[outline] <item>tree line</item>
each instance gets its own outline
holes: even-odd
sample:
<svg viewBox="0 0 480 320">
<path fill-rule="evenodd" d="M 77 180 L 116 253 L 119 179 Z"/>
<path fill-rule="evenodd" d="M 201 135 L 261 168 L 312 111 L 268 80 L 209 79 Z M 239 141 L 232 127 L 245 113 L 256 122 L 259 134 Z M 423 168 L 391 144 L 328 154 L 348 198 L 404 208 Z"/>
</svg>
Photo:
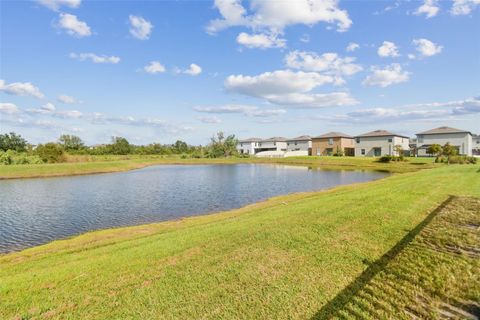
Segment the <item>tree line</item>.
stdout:
<svg viewBox="0 0 480 320">
<path fill-rule="evenodd" d="M 111 142 L 107 144 L 91 146 L 87 146 L 81 138 L 77 136 L 64 134 L 59 137 L 57 141 L 48 143 L 35 145 L 31 144 L 25 139 L 18 134 L 11 132 L 12 133 L 0 134 L 0 164 L 54 163 L 66 161 L 67 154 L 74 155 L 165 155 L 179 155 L 183 158 L 217 158 L 239 156 L 236 146 L 239 140 L 233 135 L 225 136 L 224 132 L 219 132 L 211 138 L 210 143 L 205 146 L 200 145 L 198 146 L 190 145 L 183 141 L 179 140 L 172 144 L 153 143 L 146 145 L 137 145 L 131 144 L 125 137 L 112 137 Z"/>
</svg>

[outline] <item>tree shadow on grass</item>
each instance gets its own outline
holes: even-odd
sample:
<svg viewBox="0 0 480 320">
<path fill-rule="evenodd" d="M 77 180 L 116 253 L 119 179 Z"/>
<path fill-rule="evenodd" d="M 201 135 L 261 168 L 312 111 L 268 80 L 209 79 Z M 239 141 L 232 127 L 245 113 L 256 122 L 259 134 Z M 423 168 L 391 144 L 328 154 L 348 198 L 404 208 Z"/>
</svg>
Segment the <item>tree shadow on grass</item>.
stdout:
<svg viewBox="0 0 480 320">
<path fill-rule="evenodd" d="M 366 286 L 368 282 L 387 266 L 389 262 L 397 256 L 422 230 L 427 225 L 431 222 L 433 218 L 451 202 L 455 198 L 451 196 L 433 211 L 420 223 L 399 241 L 399 242 L 380 258 L 374 262 L 359 276 L 319 310 L 311 319 L 328 319 L 337 314 L 337 312 L 346 308 L 350 300 Z M 353 310 L 348 310 L 349 312 L 353 312 Z"/>
</svg>

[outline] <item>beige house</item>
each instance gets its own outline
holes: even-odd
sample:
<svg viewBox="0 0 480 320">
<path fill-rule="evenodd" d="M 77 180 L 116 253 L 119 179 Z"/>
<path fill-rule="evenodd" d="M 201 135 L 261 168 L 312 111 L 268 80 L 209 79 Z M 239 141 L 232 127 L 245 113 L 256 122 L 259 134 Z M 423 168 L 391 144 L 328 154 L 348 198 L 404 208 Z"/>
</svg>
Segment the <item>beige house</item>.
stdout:
<svg viewBox="0 0 480 320">
<path fill-rule="evenodd" d="M 409 137 L 397 134 L 384 130 L 376 130 L 355 137 L 355 156 L 366 157 L 370 157 L 374 156 L 377 157 L 387 155 L 392 155 L 399 156 L 395 150 L 395 146 L 400 146 L 405 151 L 409 151 Z"/>
<path fill-rule="evenodd" d="M 321 156 L 332 155 L 342 153 L 346 156 L 354 156 L 355 145 L 354 144 L 354 139 L 353 137 L 341 132 L 330 132 L 325 134 L 312 138 L 312 155 Z"/>
</svg>

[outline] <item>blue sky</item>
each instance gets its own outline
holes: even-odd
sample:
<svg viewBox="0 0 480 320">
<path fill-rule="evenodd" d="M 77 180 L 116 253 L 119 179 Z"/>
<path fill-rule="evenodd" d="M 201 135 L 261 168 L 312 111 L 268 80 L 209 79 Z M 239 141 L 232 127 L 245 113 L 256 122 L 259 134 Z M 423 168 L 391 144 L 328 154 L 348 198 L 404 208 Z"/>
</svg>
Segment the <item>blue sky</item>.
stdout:
<svg viewBox="0 0 480 320">
<path fill-rule="evenodd" d="M 109 142 L 111 136 L 124 136 L 135 144 L 155 142 L 168 143 L 181 139 L 193 144 L 205 144 L 214 133 L 221 130 L 242 137 L 317 135 L 334 130 L 354 135 L 377 129 L 384 129 L 411 136 L 417 132 L 444 125 L 480 132 L 480 41 L 477 34 L 480 29 L 480 2 L 476 0 L 435 1 L 323 1 L 307 0 L 285 1 L 117 1 L 42 0 L 38 1 L 0 1 L 0 132 L 16 131 L 34 143 L 56 140 L 60 134 L 77 134 L 89 144 Z"/>
</svg>

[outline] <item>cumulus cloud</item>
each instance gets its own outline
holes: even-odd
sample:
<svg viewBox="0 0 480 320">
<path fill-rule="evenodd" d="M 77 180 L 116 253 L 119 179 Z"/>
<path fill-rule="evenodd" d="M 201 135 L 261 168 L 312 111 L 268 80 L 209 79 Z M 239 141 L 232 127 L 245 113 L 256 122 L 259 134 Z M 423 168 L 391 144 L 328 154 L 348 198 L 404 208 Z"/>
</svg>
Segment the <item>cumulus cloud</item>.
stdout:
<svg viewBox="0 0 480 320">
<path fill-rule="evenodd" d="M 166 71 L 165 67 L 158 61 L 153 61 L 151 62 L 143 68 L 145 72 L 152 74 L 162 73 Z"/>
<path fill-rule="evenodd" d="M 200 106 L 194 107 L 195 111 L 204 113 L 225 114 L 242 114 L 249 117 L 267 117 L 278 116 L 287 112 L 283 109 L 261 109 L 257 106 L 245 105 L 222 105 L 220 106 Z"/>
<path fill-rule="evenodd" d="M 9 114 L 13 114 L 19 112 L 19 110 L 17 106 L 15 104 L 11 103 L 0 103 L 0 113 Z"/>
<path fill-rule="evenodd" d="M 365 78 L 362 84 L 369 86 L 375 86 L 386 87 L 391 85 L 409 81 L 410 72 L 403 71 L 401 65 L 396 63 L 394 63 L 382 68 L 375 66 L 371 68 L 372 73 Z"/>
<path fill-rule="evenodd" d="M 351 42 L 347 45 L 346 50 L 348 52 L 352 52 L 358 49 L 359 47 L 360 49 L 360 45 L 354 42 Z"/>
<path fill-rule="evenodd" d="M 31 96 L 39 99 L 44 98 L 44 94 L 39 90 L 39 88 L 28 82 L 23 83 L 19 82 L 12 83 L 8 84 L 3 80 L 0 80 L 0 92 L 4 92 L 8 94 L 20 96 Z"/>
<path fill-rule="evenodd" d="M 120 62 L 120 58 L 116 56 L 96 55 L 98 54 L 90 53 L 70 53 L 69 57 L 80 61 L 84 61 L 89 60 L 94 63 L 112 64 L 116 64 Z"/>
<path fill-rule="evenodd" d="M 451 14 L 456 15 L 467 15 L 471 13 L 479 4 L 480 6 L 480 0 L 453 0 L 453 4 L 451 10 L 450 9 Z"/>
<path fill-rule="evenodd" d="M 320 72 L 324 74 L 331 75 L 336 77 L 335 82 L 338 84 L 342 84 L 345 82 L 342 76 L 350 76 L 364 69 L 360 65 L 353 63 L 356 59 L 352 57 L 341 58 L 337 53 L 325 53 L 321 55 L 312 52 L 294 51 L 286 55 L 285 60 L 286 65 L 290 68 L 306 71 L 311 71 Z"/>
<path fill-rule="evenodd" d="M 213 124 L 217 124 L 222 123 L 221 119 L 219 117 L 215 116 L 202 116 L 197 118 L 198 120 L 204 123 Z"/>
<path fill-rule="evenodd" d="M 398 48 L 395 44 L 395 43 L 388 41 L 384 41 L 382 45 L 378 48 L 377 52 L 380 57 L 398 57 L 399 55 Z"/>
<path fill-rule="evenodd" d="M 242 5 L 241 0 L 215 0 L 214 6 L 218 9 L 222 18 L 218 19 L 212 20 L 207 27 L 207 32 L 214 33 L 233 26 L 243 26 L 255 29 L 268 29 L 273 31 L 280 32 L 286 27 L 290 25 L 303 24 L 311 26 L 321 22 L 337 25 L 337 30 L 341 32 L 348 30 L 352 23 L 348 15 L 347 11 L 339 9 L 338 4 L 338 0 L 307 0 L 285 1 L 272 1 L 252 0 L 250 4 L 250 14 Z"/>
<path fill-rule="evenodd" d="M 55 104 L 54 106 L 51 102 L 45 104 L 39 108 L 35 109 L 27 109 L 26 112 L 30 114 L 42 114 L 47 115 L 45 114 L 53 115 L 56 109 Z"/>
<path fill-rule="evenodd" d="M 129 17 L 129 21 L 131 26 L 129 31 L 131 35 L 140 40 L 145 40 L 149 39 L 151 33 L 153 28 L 153 26 L 151 22 L 146 20 L 142 17 L 140 16 L 130 15 Z"/>
<path fill-rule="evenodd" d="M 416 46 L 416 50 L 424 57 L 429 57 L 438 54 L 442 51 L 443 47 L 439 45 L 434 43 L 431 41 L 427 39 L 422 38 L 420 39 L 414 39 L 412 43 Z"/>
<path fill-rule="evenodd" d="M 199 75 L 202 71 L 202 68 L 198 65 L 194 63 L 193 63 L 191 64 L 190 64 L 189 68 L 183 71 L 183 73 L 193 76 Z"/>
<path fill-rule="evenodd" d="M 420 15 L 425 14 L 426 18 L 431 18 L 437 15 L 440 9 L 437 3 L 437 0 L 424 0 L 424 3 L 419 7 L 417 9 L 414 13 L 416 15 Z"/>
<path fill-rule="evenodd" d="M 470 98 L 462 100 L 439 103 L 440 102 L 407 105 L 399 106 L 392 108 L 385 108 L 381 107 L 364 109 L 351 112 L 343 115 L 329 116 L 320 116 L 315 118 L 326 120 L 330 120 L 334 122 L 357 123 L 372 123 L 391 122 L 406 121 L 429 120 L 442 119 L 469 114 L 480 114 L 480 98 Z"/>
<path fill-rule="evenodd" d="M 46 7 L 54 11 L 58 11 L 62 6 L 65 6 L 71 8 L 78 8 L 81 4 L 81 0 L 38 0 L 37 2 Z"/>
<path fill-rule="evenodd" d="M 279 38 L 277 34 L 267 34 L 263 33 L 253 34 L 249 34 L 242 32 L 237 36 L 236 41 L 240 44 L 248 48 L 258 48 L 262 49 L 271 48 L 282 48 L 286 46 L 286 39 Z"/>
<path fill-rule="evenodd" d="M 73 97 L 68 95 L 62 94 L 63 95 L 59 95 L 57 98 L 58 101 L 65 104 L 74 104 L 79 102 Z"/>
<path fill-rule="evenodd" d="M 57 24 L 59 28 L 64 29 L 68 34 L 79 38 L 84 37 L 90 36 L 92 34 L 91 29 L 87 24 L 88 23 L 78 20 L 77 16 L 71 14 L 65 13 L 60 13 L 59 18 L 58 24 Z"/>
<path fill-rule="evenodd" d="M 266 72 L 256 76 L 232 75 L 225 80 L 224 85 L 228 91 L 250 96 L 264 99 L 268 102 L 281 105 L 303 107 L 318 107 L 335 106 L 355 104 L 357 101 L 345 92 L 338 92 L 323 94 L 316 94 L 310 93 L 313 89 L 326 84 L 335 84 L 338 80 L 334 76 L 321 74 L 314 72 L 309 72 L 285 70 L 280 70 L 272 72 Z"/>
</svg>

